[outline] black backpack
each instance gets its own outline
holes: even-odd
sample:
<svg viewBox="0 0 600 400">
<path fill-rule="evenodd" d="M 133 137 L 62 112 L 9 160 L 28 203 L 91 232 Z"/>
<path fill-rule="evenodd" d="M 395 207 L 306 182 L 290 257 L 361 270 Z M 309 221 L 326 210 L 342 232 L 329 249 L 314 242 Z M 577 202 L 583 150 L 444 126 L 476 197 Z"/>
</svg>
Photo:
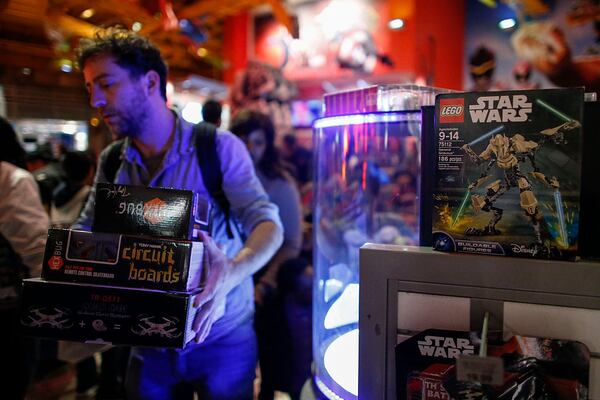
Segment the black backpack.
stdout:
<svg viewBox="0 0 600 400">
<path fill-rule="evenodd" d="M 210 195 L 225 215 L 227 235 L 231 240 L 233 237 L 230 220 L 230 204 L 222 188 L 223 182 L 223 178 L 220 166 L 220 161 L 216 145 L 216 136 L 217 132 L 216 128 L 213 124 L 201 122 L 193 126 L 193 131 L 199 164 L 203 180 Z M 122 151 L 124 140 L 119 140 L 110 148 L 103 165 L 103 171 L 105 176 L 109 182 L 113 182 L 115 178 L 121 162 L 120 157 Z"/>
</svg>

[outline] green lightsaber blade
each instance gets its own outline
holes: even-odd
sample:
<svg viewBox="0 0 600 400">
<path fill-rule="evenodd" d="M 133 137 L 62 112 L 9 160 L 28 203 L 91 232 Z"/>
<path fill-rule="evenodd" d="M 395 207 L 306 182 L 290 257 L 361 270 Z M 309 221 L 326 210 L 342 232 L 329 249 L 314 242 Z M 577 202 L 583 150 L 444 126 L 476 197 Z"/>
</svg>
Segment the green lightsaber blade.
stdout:
<svg viewBox="0 0 600 400">
<path fill-rule="evenodd" d="M 467 192 L 455 216 L 451 225 L 451 228 L 455 226 L 461 216 L 468 201 L 472 192 L 468 191 Z"/>
<path fill-rule="evenodd" d="M 537 99 L 534 101 L 558 117 L 562 119 L 566 122 L 572 121 L 573 119 L 568 116 L 552 106 L 540 99 Z"/>
</svg>

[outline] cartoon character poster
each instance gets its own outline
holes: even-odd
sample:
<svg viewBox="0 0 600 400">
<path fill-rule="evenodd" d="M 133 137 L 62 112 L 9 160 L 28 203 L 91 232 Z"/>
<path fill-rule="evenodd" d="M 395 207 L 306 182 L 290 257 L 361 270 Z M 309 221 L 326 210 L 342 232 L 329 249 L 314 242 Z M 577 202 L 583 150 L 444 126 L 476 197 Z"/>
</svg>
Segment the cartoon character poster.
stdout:
<svg viewBox="0 0 600 400">
<path fill-rule="evenodd" d="M 600 91 L 600 0 L 467 0 L 465 55 L 465 71 L 464 81 L 466 90 L 496 90 L 583 86 L 589 91 Z M 504 30 L 500 26 L 500 21 L 505 21 Z M 512 18 L 515 25 L 510 27 Z"/>
</svg>

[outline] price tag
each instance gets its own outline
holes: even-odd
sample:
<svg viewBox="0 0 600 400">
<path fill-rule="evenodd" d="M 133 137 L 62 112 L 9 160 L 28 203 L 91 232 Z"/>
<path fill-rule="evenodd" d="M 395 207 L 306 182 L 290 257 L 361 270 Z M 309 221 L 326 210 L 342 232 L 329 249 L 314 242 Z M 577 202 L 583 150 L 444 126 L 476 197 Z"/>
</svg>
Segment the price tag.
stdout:
<svg viewBox="0 0 600 400">
<path fill-rule="evenodd" d="M 482 384 L 495 385 L 499 385 L 503 384 L 504 376 L 503 362 L 501 358 L 497 357 L 481 357 L 477 356 L 463 355 L 458 358 L 456 366 L 457 370 L 457 380 L 469 382 L 478 382 Z"/>
</svg>

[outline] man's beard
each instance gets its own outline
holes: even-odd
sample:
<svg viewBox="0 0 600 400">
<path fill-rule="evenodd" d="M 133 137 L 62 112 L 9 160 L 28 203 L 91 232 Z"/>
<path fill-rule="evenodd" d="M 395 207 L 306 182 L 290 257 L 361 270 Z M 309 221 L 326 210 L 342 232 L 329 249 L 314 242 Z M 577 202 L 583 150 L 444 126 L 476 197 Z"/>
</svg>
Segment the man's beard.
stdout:
<svg viewBox="0 0 600 400">
<path fill-rule="evenodd" d="M 108 109 L 103 112 L 109 115 L 115 115 L 117 119 L 116 123 L 112 125 L 108 125 L 113 134 L 119 138 L 131 137 L 132 139 L 141 136 L 143 132 L 149 117 L 149 110 L 148 99 L 141 93 L 136 93 L 136 94 L 127 105 L 127 109 L 115 110 Z"/>
</svg>

